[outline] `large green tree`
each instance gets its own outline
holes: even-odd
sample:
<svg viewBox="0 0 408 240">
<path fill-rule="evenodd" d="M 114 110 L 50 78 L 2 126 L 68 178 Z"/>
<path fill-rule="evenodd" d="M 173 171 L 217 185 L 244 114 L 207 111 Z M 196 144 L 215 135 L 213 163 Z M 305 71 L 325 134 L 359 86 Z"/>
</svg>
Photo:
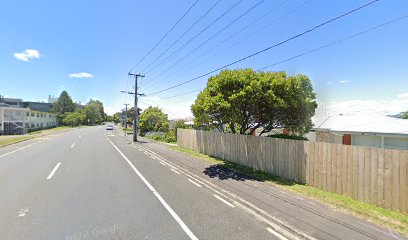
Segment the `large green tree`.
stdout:
<svg viewBox="0 0 408 240">
<path fill-rule="evenodd" d="M 57 116 L 57 120 L 58 124 L 63 124 L 63 119 L 65 118 L 66 114 L 70 112 L 74 112 L 76 107 L 74 102 L 72 100 L 68 93 L 66 91 L 62 91 L 58 99 L 52 106 L 52 112 L 56 113 Z"/>
<path fill-rule="evenodd" d="M 153 131 L 158 132 L 167 132 L 169 127 L 169 123 L 167 115 L 165 115 L 162 111 L 162 110 L 157 107 L 154 107 L 150 106 L 141 113 L 139 117 L 139 121 L 138 125 L 140 132 L 140 133 L 143 137 L 147 132 Z"/>
<path fill-rule="evenodd" d="M 82 109 L 78 109 L 74 112 L 68 112 L 63 120 L 63 124 L 66 125 L 77 126 L 82 124 L 86 122 L 85 121 L 86 117 L 84 112 Z"/>
<path fill-rule="evenodd" d="M 317 105 L 315 99 L 315 94 L 311 82 L 307 76 L 301 74 L 294 76 L 287 76 L 285 72 L 256 72 L 251 69 L 239 69 L 235 70 L 224 70 L 219 74 L 208 79 L 207 87 L 200 93 L 191 108 L 195 119 L 195 124 L 209 126 L 223 132 L 227 131 L 240 134 L 251 133 L 259 128 L 263 129 L 261 134 L 268 132 L 275 128 L 285 128 L 290 129 L 292 133 L 302 134 L 308 131 L 312 125 L 311 118 L 314 114 Z"/>
<path fill-rule="evenodd" d="M 91 99 L 89 103 L 85 106 L 84 111 L 86 119 L 85 122 L 86 120 L 85 124 L 87 124 L 89 118 L 89 123 L 92 124 L 99 124 L 103 122 L 105 120 L 106 116 L 104 112 L 104 110 L 103 103 L 98 100 L 93 100 Z"/>
</svg>

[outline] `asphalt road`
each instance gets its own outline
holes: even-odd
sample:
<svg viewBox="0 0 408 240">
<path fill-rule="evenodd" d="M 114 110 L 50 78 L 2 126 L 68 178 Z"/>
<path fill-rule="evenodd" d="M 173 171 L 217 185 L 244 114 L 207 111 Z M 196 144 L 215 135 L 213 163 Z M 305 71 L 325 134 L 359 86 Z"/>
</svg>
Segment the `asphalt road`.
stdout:
<svg viewBox="0 0 408 240">
<path fill-rule="evenodd" d="M 13 145 L 0 149 L 0 239 L 35 239 L 70 240 L 95 239 L 245 239 L 323 239 L 318 236 L 328 236 L 332 239 L 393 239 L 401 237 L 382 230 L 375 232 L 375 228 L 366 223 L 366 231 L 374 231 L 374 235 L 362 234 L 358 231 L 347 231 L 339 225 L 337 233 L 335 224 L 327 228 L 334 228 L 332 235 L 318 235 L 320 231 L 314 231 L 303 226 L 292 224 L 274 212 L 264 212 L 256 206 L 263 206 L 254 199 L 253 203 L 240 199 L 238 195 L 244 192 L 256 195 L 242 182 L 234 180 L 239 193 L 232 193 L 172 162 L 161 154 L 159 149 L 146 148 L 143 144 L 133 144 L 101 126 L 74 130 Z M 313 216 L 308 216 L 299 211 L 299 216 L 307 218 L 303 222 L 314 221 Z M 275 208 L 294 210 L 282 205 Z M 321 228 L 326 228 L 323 221 Z"/>
</svg>

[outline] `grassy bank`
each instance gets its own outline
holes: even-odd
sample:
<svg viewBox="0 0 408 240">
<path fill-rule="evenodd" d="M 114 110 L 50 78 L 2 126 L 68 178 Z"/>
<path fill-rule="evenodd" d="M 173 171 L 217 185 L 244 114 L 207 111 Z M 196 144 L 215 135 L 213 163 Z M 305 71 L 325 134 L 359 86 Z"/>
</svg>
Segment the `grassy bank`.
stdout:
<svg viewBox="0 0 408 240">
<path fill-rule="evenodd" d="M 195 157 L 226 168 L 240 174 L 243 174 L 254 178 L 258 180 L 267 182 L 281 188 L 301 195 L 312 198 L 322 203 L 336 208 L 340 210 L 344 210 L 352 214 L 377 224 L 394 230 L 408 237 L 408 215 L 355 200 L 349 197 L 325 191 L 309 186 L 286 180 L 254 169 L 213 157 L 191 150 L 177 146 L 170 146 L 171 149 L 185 153 Z"/>
<path fill-rule="evenodd" d="M 51 134 L 55 132 L 57 132 L 65 130 L 71 129 L 74 127 L 65 126 L 61 126 L 63 127 L 59 127 L 43 130 L 34 131 L 24 135 L 14 135 L 0 136 L 0 147 L 2 147 L 13 144 L 21 142 L 39 137 L 44 135 Z"/>
</svg>

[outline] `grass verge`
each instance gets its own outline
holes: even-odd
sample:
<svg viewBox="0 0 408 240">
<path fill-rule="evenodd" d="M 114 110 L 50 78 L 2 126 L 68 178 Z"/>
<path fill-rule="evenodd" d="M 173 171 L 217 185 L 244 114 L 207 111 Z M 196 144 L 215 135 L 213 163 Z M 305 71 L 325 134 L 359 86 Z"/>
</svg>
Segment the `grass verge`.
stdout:
<svg viewBox="0 0 408 240">
<path fill-rule="evenodd" d="M 40 130 L 32 132 L 29 133 L 24 135 L 6 136 L 0 137 L 0 147 L 2 147 L 21 142 L 36 138 L 45 135 L 65 130 L 71 129 L 74 127 L 65 126 L 61 126 L 63 127 L 58 127 L 44 130 Z"/>
<path fill-rule="evenodd" d="M 305 196 L 312 198 L 322 203 L 350 213 L 384 227 L 392 229 L 408 237 L 408 215 L 398 212 L 355 200 L 349 197 L 329 192 L 313 187 L 301 184 L 278 177 L 247 167 L 210 156 L 191 150 L 177 146 L 169 146 L 169 148 L 177 151 L 182 152 L 217 165 L 221 165 L 226 168 L 235 172 L 256 178 L 258 180 L 267 182 L 286 190 Z"/>
</svg>

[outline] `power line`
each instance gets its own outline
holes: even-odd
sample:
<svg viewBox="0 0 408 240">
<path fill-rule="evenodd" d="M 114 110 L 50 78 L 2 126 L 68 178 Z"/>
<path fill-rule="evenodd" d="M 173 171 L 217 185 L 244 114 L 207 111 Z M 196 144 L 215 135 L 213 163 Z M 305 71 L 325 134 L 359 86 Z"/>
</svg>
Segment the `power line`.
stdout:
<svg viewBox="0 0 408 240">
<path fill-rule="evenodd" d="M 376 2 L 381 1 L 379 0 L 374 0 L 367 3 L 365 4 L 360 6 L 340 15 L 333 18 L 315 26 L 305 31 L 287 39 L 271 46 L 256 52 L 223 66 L 206 73 L 199 76 L 183 82 L 178 84 L 150 94 L 149 95 L 160 93 L 183 85 L 206 76 L 223 69 L 230 66 L 234 65 L 245 60 L 253 57 L 281 45 L 300 37 L 309 33 L 330 23 L 342 18 L 355 12 L 371 5 Z"/>
<path fill-rule="evenodd" d="M 205 28 L 195 35 L 184 44 L 159 63 L 154 66 L 154 67 L 150 69 L 145 73 L 147 74 L 158 67 L 167 62 L 167 60 L 174 56 L 174 55 L 178 53 L 182 50 L 208 29 L 231 11 L 237 6 L 245 0 L 239 0 L 232 5 L 229 9 L 224 12 L 218 17 L 205 27 Z"/>
<path fill-rule="evenodd" d="M 183 32 L 183 34 L 179 37 L 164 51 L 151 63 L 141 71 L 144 72 L 145 72 L 145 70 L 149 68 L 152 65 L 166 53 L 171 48 L 177 43 L 179 42 L 181 38 L 185 36 L 188 32 L 206 16 L 223 0 L 219 0 L 209 8 L 203 15 L 190 26 L 187 30 Z"/>
<path fill-rule="evenodd" d="M 137 64 L 130 69 L 129 72 L 133 71 L 147 56 L 151 54 L 151 52 L 155 50 L 157 47 L 171 31 L 178 25 L 181 21 L 190 11 L 200 0 L 196 0 L 182 16 L 172 27 L 168 30 L 156 44 L 142 57 Z"/>
<path fill-rule="evenodd" d="M 276 65 L 295 59 L 311 53 L 316 52 L 320 50 L 334 45 L 356 37 L 372 31 L 385 26 L 396 22 L 408 17 L 408 14 L 405 15 L 387 22 L 376 26 L 371 28 L 357 33 L 349 36 L 330 43 L 319 47 L 312 50 L 307 51 L 292 57 L 286 59 L 267 66 L 261 68 L 256 70 L 257 71 L 261 71 Z"/>
<path fill-rule="evenodd" d="M 268 23 L 260 29 L 250 34 L 231 45 L 223 50 L 215 54 L 191 68 L 190 69 L 190 70 L 194 69 L 219 55 L 223 53 L 242 42 L 250 37 L 255 35 L 262 30 L 269 26 L 278 22 L 283 19 L 292 14 L 304 6 L 308 4 L 312 0 L 308 0 L 282 16 L 279 17 Z M 242 31 L 248 27 L 245 27 L 235 33 L 225 40 L 202 55 L 190 61 L 190 63 L 194 62 L 198 59 L 210 52 L 237 34 Z M 174 74 L 178 72 L 179 71 L 176 71 L 166 77 L 169 77 L 174 75 Z"/>
<path fill-rule="evenodd" d="M 176 95 L 162 98 L 160 99 L 168 99 L 177 97 L 190 94 L 193 93 L 203 90 L 203 88 L 199 89 L 198 89 L 191 91 Z"/>
<path fill-rule="evenodd" d="M 226 30 L 238 21 L 257 7 L 266 0 L 261 0 L 259 1 L 233 20 L 228 24 L 212 35 L 204 41 L 199 45 L 193 49 L 188 53 L 182 57 L 176 62 L 174 63 L 164 71 L 158 76 L 155 77 L 159 77 L 161 76 L 167 72 L 172 69 L 183 61 L 185 60 L 195 52 L 199 50 L 202 47 L 221 33 Z"/>
<path fill-rule="evenodd" d="M 279 4 L 279 5 L 275 6 L 267 12 L 253 21 L 248 24 L 239 30 L 235 32 L 215 46 L 205 52 L 191 61 L 190 61 L 186 64 L 189 65 L 207 54 L 232 38 L 241 32 L 245 30 L 251 26 L 270 14 L 277 9 L 284 5 L 289 1 L 287 0 Z M 289 15 L 305 5 L 312 0 L 309 0 L 296 8 L 287 14 L 286 14 L 278 19 L 276 20 L 279 20 Z M 172 76 L 178 72 L 184 69 L 185 68 L 180 68 L 176 71 L 175 71 L 167 76 L 165 77 L 167 78 Z M 195 68 L 213 58 L 211 57 L 205 61 L 200 63 L 189 69 L 190 70 L 194 69 Z M 163 73 L 159 75 L 154 77 L 155 79 L 160 78 L 163 74 Z M 158 85 L 158 81 L 157 84 L 151 87 L 155 87 Z M 219 53 L 215 55 L 219 55 L 221 53 Z M 172 81 L 171 79 L 168 83 Z M 152 85 L 148 85 L 149 87 Z"/>
</svg>

